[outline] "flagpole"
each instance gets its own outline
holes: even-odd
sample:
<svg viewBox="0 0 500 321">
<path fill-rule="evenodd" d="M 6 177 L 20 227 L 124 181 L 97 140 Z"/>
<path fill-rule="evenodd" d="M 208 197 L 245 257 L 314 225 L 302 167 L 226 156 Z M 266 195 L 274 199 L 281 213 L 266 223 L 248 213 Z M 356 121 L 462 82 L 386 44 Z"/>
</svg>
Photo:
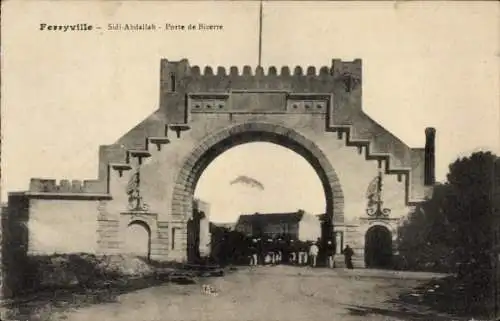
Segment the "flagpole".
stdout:
<svg viewBox="0 0 500 321">
<path fill-rule="evenodd" d="M 261 66 L 262 48 L 262 29 L 263 11 L 263 2 L 264 1 L 260 0 L 259 23 L 259 36 L 258 34 L 259 39 L 258 58 L 258 64 L 259 68 Z"/>
</svg>

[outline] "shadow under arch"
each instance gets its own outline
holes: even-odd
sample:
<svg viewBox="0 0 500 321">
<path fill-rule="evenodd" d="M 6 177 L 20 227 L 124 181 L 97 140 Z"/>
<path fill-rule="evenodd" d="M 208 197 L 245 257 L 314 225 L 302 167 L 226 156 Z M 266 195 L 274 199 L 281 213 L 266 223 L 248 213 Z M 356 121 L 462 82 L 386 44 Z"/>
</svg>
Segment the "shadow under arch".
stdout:
<svg viewBox="0 0 500 321">
<path fill-rule="evenodd" d="M 192 213 L 192 204 L 197 183 L 203 172 L 214 159 L 232 147 L 251 142 L 267 142 L 276 144 L 291 150 L 305 158 L 318 174 L 324 190 L 326 202 L 326 224 L 330 227 L 328 233 L 333 234 L 332 226 L 334 222 L 343 223 L 344 219 L 344 197 L 339 179 L 334 169 L 325 155 L 316 144 L 295 130 L 284 126 L 270 123 L 252 122 L 228 127 L 210 135 L 199 144 L 184 161 L 181 170 L 177 177 L 172 197 L 172 215 L 185 221 L 189 220 Z M 323 234 L 323 238 L 332 236 Z"/>
<path fill-rule="evenodd" d="M 378 224 L 370 227 L 365 234 L 365 264 L 367 268 L 379 268 L 386 269 L 392 267 L 393 252 L 392 249 L 393 243 L 392 239 L 393 233 L 386 225 Z"/>
<path fill-rule="evenodd" d="M 147 250 L 145 259 L 148 260 L 150 260 L 151 254 L 151 235 L 152 237 L 151 229 L 149 225 L 149 224 L 142 220 L 133 220 L 127 224 L 127 229 L 134 225 L 143 227 L 147 233 Z"/>
</svg>

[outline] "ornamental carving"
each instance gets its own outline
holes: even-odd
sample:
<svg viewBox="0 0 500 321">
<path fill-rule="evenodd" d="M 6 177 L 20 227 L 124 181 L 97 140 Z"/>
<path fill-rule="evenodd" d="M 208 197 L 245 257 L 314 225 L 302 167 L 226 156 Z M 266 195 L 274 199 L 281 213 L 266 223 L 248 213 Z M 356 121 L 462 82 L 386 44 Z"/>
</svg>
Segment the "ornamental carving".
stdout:
<svg viewBox="0 0 500 321">
<path fill-rule="evenodd" d="M 381 167 L 379 162 L 379 169 L 378 174 L 370 183 L 368 187 L 366 196 L 368 200 L 367 208 L 366 213 L 368 217 L 377 219 L 382 218 L 389 218 L 391 210 L 383 207 L 382 189 L 383 185 L 383 177 Z"/>
<path fill-rule="evenodd" d="M 353 74 L 348 72 L 344 72 L 341 76 L 341 78 L 340 78 L 344 85 L 347 92 L 351 92 L 353 90 L 359 85 L 361 84 L 361 79 L 357 76 Z"/>
<path fill-rule="evenodd" d="M 128 183 L 126 192 L 128 196 L 128 204 L 127 208 L 131 211 L 148 211 L 149 207 L 144 201 L 140 191 L 141 178 L 140 177 L 140 167 L 138 167 L 135 173 L 131 177 Z"/>
</svg>

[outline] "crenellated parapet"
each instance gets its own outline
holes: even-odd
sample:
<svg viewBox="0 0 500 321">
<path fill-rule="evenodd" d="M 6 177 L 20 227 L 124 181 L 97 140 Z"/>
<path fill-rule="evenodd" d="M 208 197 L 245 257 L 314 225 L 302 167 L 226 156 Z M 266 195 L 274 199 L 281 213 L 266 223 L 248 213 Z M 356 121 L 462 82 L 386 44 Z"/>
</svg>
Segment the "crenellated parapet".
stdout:
<svg viewBox="0 0 500 321">
<path fill-rule="evenodd" d="M 30 182 L 29 192 L 36 193 L 95 193 L 94 187 L 95 181 L 93 180 L 71 180 L 63 179 L 58 182 L 54 179 L 50 179 L 32 178 Z"/>
<path fill-rule="evenodd" d="M 172 61 L 162 58 L 160 80 L 162 93 L 192 92 L 209 91 L 207 92 L 220 91 L 224 92 L 232 89 L 249 90 L 284 90 L 296 92 L 311 92 L 332 93 L 336 87 L 342 87 L 347 91 L 351 91 L 361 83 L 362 63 L 360 59 L 352 61 L 344 61 L 337 59 L 332 60 L 331 66 L 324 66 L 317 68 L 313 66 L 304 67 L 300 66 L 291 67 L 287 66 L 279 67 L 271 66 L 266 69 L 260 66 L 252 67 L 247 65 L 242 67 L 232 66 L 227 69 L 221 66 L 216 67 L 208 66 L 203 67 L 197 66 L 190 66 L 188 60 Z"/>
<path fill-rule="evenodd" d="M 315 66 L 308 66 L 305 70 L 303 67 L 299 66 L 294 67 L 292 71 L 289 66 L 283 66 L 279 69 L 274 66 L 268 67 L 267 70 L 260 66 L 253 68 L 247 64 L 241 68 L 232 65 L 227 71 L 225 67 L 220 66 L 216 68 L 214 73 L 214 68 L 210 66 L 206 66 L 202 68 L 196 65 L 190 68 L 190 76 L 200 79 L 203 77 L 231 77 L 229 78 L 238 77 L 248 77 L 255 76 L 256 78 L 275 77 L 288 77 L 295 76 L 293 77 L 306 76 L 312 77 L 314 76 L 327 78 L 332 75 L 329 67 L 325 66 L 322 67 L 317 70 Z"/>
</svg>

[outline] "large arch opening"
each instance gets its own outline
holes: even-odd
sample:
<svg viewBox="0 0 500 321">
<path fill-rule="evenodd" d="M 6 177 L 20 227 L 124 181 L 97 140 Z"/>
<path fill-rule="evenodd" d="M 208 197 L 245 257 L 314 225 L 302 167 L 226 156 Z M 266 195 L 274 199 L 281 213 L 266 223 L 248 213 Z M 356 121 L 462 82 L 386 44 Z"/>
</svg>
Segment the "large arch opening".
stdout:
<svg viewBox="0 0 500 321">
<path fill-rule="evenodd" d="M 151 232 L 148 224 L 142 221 L 138 220 L 134 220 L 128 224 L 126 232 L 125 242 L 124 247 L 124 251 L 126 254 L 143 258 L 149 260 L 151 251 Z"/>
<path fill-rule="evenodd" d="M 213 160 L 226 151 L 236 146 L 254 142 L 266 142 L 281 146 L 293 151 L 304 158 L 312 167 L 318 176 L 322 186 L 326 202 L 321 228 L 321 243 L 333 239 L 333 222 L 343 222 L 343 210 L 344 202 L 341 186 L 337 174 L 326 157 L 316 144 L 294 130 L 279 125 L 264 123 L 246 123 L 227 128 L 206 138 L 186 159 L 180 173 L 177 178 L 172 199 L 172 215 L 182 221 L 188 222 L 193 219 L 194 192 L 201 175 Z"/>
<path fill-rule="evenodd" d="M 203 246 L 203 236 L 197 239 L 193 238 L 194 230 L 201 232 L 200 209 L 204 204 L 209 217 L 211 233 L 210 237 L 212 257 L 221 263 L 226 259 L 232 263 L 243 263 L 248 262 L 242 252 L 248 249 L 249 237 L 264 240 L 266 245 L 270 247 L 269 240 L 285 245 L 287 240 L 299 242 L 317 241 L 321 236 L 321 217 L 325 213 L 326 203 L 323 186 L 314 168 L 301 156 L 289 149 L 273 143 L 263 142 L 252 142 L 233 147 L 220 155 L 212 161 L 202 174 L 195 189 L 195 199 L 192 219 L 188 223 L 188 248 L 191 254 Z M 291 263 L 286 256 L 280 263 L 286 264 Z M 268 265 L 270 257 L 266 255 L 267 261 L 262 258 Z M 202 241 L 201 245 L 192 241 Z"/>
<path fill-rule="evenodd" d="M 367 268 L 380 268 L 384 269 L 392 267 L 392 234 L 388 228 L 380 225 L 376 225 L 369 228 L 365 235 L 365 263 Z"/>
<path fill-rule="evenodd" d="M 252 142 L 233 147 L 223 153 L 211 162 L 202 174 L 195 188 L 195 200 L 201 200 L 207 203 L 209 212 L 210 222 L 230 226 L 235 223 L 241 214 L 289 213 L 301 209 L 308 213 L 317 214 L 325 214 L 326 201 L 322 184 L 316 172 L 304 158 L 293 151 L 276 144 L 265 142 Z M 199 214 L 194 209 L 193 216 Z"/>
</svg>

